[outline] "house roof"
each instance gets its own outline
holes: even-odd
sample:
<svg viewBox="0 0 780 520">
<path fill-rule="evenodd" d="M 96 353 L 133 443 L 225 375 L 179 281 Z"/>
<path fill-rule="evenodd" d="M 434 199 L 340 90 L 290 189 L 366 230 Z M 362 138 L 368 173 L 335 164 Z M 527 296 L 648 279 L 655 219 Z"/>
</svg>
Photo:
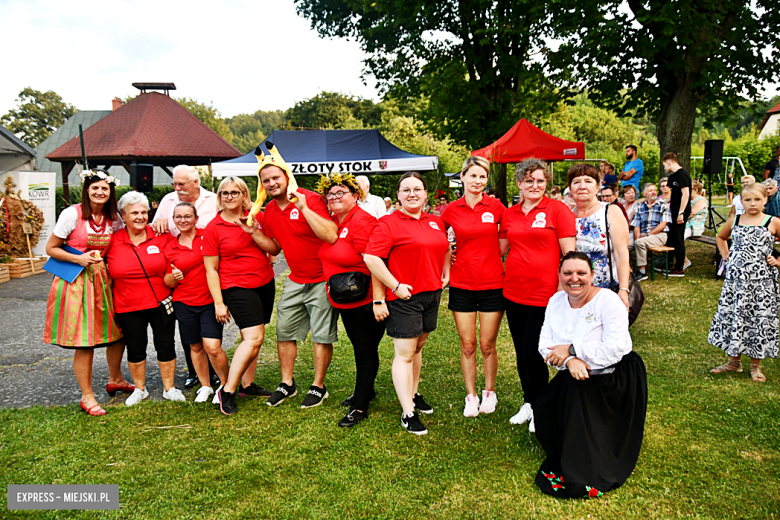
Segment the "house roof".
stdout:
<svg viewBox="0 0 780 520">
<path fill-rule="evenodd" d="M 51 171 L 60 172 L 60 165 L 52 163 L 46 156 L 76 136 L 78 136 L 79 124 L 81 124 L 83 130 L 86 130 L 101 119 L 111 114 L 111 110 L 95 111 L 79 111 L 65 121 L 61 127 L 56 130 L 35 148 L 38 155 L 36 162 L 37 169 L 41 171 Z"/>
<path fill-rule="evenodd" d="M 98 121 L 83 132 L 86 155 L 90 161 L 100 162 L 105 159 L 123 160 L 144 159 L 159 161 L 165 159 L 175 162 L 188 162 L 192 164 L 207 164 L 213 159 L 227 159 L 242 155 L 238 150 L 199 120 L 171 97 L 155 92 L 150 92 L 138 96 Z M 74 137 L 45 157 L 58 162 L 79 160 L 81 156 L 79 137 Z"/>
<path fill-rule="evenodd" d="M 36 157 L 36 151 L 17 137 L 8 129 L 0 124 L 0 156 L 21 156 Z"/>
<path fill-rule="evenodd" d="M 778 104 L 768 110 L 763 120 L 759 126 L 759 130 L 762 130 L 766 124 L 770 117 L 772 115 L 776 113 L 780 113 L 780 103 L 778 103 Z"/>
</svg>

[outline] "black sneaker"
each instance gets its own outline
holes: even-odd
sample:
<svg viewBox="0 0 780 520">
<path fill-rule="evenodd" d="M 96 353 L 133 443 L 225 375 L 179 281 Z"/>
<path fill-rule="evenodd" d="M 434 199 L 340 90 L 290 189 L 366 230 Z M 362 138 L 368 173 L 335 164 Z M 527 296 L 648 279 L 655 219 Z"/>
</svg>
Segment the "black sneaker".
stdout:
<svg viewBox="0 0 780 520">
<path fill-rule="evenodd" d="M 423 396 L 418 393 L 416 393 L 413 399 L 415 409 L 421 413 L 429 414 L 433 413 L 433 408 L 424 400 Z"/>
<path fill-rule="evenodd" d="M 221 382 L 219 378 L 216 374 L 212 374 L 210 377 L 210 382 L 212 387 L 217 387 L 221 385 Z"/>
<path fill-rule="evenodd" d="M 338 426 L 343 428 L 352 427 L 356 425 L 368 417 L 368 412 L 361 412 L 355 409 L 351 409 L 344 418 L 339 421 Z"/>
<path fill-rule="evenodd" d="M 647 273 L 642 271 L 638 271 L 635 276 L 636 281 L 642 281 L 648 279 L 648 277 Z"/>
<path fill-rule="evenodd" d="M 262 397 L 267 398 L 271 396 L 273 393 L 265 389 L 256 385 L 255 383 L 251 383 L 248 387 L 241 387 L 238 391 L 238 397 Z"/>
<path fill-rule="evenodd" d="M 428 431 L 425 426 L 421 422 L 417 413 L 413 412 L 407 416 L 402 414 L 401 423 L 402 427 L 406 429 L 407 432 L 417 435 L 424 435 L 428 433 Z"/>
<path fill-rule="evenodd" d="M 352 405 L 352 399 L 354 398 L 354 394 L 352 394 L 343 401 L 341 402 L 341 406 L 344 407 L 351 407 Z M 375 390 L 372 390 L 370 400 L 375 400 L 376 396 L 376 394 Z"/>
<path fill-rule="evenodd" d="M 236 393 L 231 393 L 227 392 L 220 388 L 217 393 L 219 401 L 219 406 L 222 413 L 226 415 L 232 415 L 237 413 L 238 409 L 236 405 Z"/>
<path fill-rule="evenodd" d="M 301 408 L 307 408 L 319 406 L 329 395 L 327 391 L 324 386 L 322 388 L 312 385 L 306 395 L 301 404 Z"/>
<path fill-rule="evenodd" d="M 272 406 L 276 406 L 282 403 L 286 398 L 291 397 L 297 395 L 297 385 L 293 382 L 292 387 L 282 382 L 276 390 L 272 394 L 267 401 L 267 405 Z"/>
<path fill-rule="evenodd" d="M 192 388 L 198 384 L 199 380 L 197 376 L 188 374 L 188 376 L 186 379 L 184 384 L 185 388 Z"/>
</svg>

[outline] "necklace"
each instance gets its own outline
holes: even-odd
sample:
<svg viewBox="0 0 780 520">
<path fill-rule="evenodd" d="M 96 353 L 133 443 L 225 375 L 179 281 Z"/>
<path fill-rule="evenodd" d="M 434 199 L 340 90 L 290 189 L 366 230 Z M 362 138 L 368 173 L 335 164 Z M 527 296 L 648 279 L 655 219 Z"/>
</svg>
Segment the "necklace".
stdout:
<svg viewBox="0 0 780 520">
<path fill-rule="evenodd" d="M 107 226 L 107 220 L 105 217 L 101 218 L 101 223 L 96 223 L 95 216 L 91 214 L 89 220 L 91 228 L 98 234 L 103 234 Z"/>
</svg>

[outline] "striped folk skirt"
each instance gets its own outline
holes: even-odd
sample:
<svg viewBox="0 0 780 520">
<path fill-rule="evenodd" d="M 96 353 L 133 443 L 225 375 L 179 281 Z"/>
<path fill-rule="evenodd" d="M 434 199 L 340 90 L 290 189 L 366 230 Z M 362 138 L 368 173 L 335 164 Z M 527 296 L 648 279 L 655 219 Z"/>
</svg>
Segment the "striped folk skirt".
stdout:
<svg viewBox="0 0 780 520">
<path fill-rule="evenodd" d="M 115 320 L 112 289 L 106 266 L 103 262 L 86 267 L 72 284 L 55 276 L 48 296 L 46 321 L 43 342 L 71 349 L 105 347 L 122 338 L 122 333 Z"/>
</svg>

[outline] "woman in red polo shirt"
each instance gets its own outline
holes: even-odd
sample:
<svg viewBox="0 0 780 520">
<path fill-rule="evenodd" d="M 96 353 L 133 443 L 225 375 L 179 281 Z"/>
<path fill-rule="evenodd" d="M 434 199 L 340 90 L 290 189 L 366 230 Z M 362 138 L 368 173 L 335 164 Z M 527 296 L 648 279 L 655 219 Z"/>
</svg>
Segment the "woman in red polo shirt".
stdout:
<svg viewBox="0 0 780 520">
<path fill-rule="evenodd" d="M 490 162 L 484 158 L 475 156 L 465 160 L 460 176 L 464 186 L 464 196 L 448 205 L 442 216 L 446 228 L 452 228 L 454 232 L 456 251 L 451 271 L 448 309 L 452 311 L 460 339 L 461 355 L 461 365 L 467 392 L 464 410 L 464 417 L 475 417 L 482 413 L 494 413 L 497 403 L 495 384 L 497 369 L 496 341 L 505 307 L 503 293 L 504 269 L 499 246 L 499 222 L 506 207 L 497 199 L 485 195 L 484 190 L 489 180 Z M 481 403 L 476 391 L 476 353 L 478 344 L 482 353 L 485 382 Z M 476 330 L 477 314 L 479 314 L 480 331 L 478 343 Z"/>
<path fill-rule="evenodd" d="M 551 200 L 545 194 L 547 186 L 552 182 L 552 175 L 542 161 L 535 159 L 528 159 L 518 164 L 516 172 L 516 182 L 523 195 L 523 202 L 507 209 L 503 214 L 500 224 L 500 244 L 502 255 L 509 249 L 505 265 L 506 273 L 503 292 L 505 299 L 507 320 L 515 347 L 518 369 L 525 401 L 519 412 L 510 419 L 511 424 L 530 422 L 529 431 L 534 432 L 533 405 L 541 390 L 547 385 L 549 377 L 547 366 L 538 354 L 539 339 L 549 299 L 559 290 L 558 270 L 561 257 L 576 247 L 576 229 L 574 216 L 564 202 Z"/>
<path fill-rule="evenodd" d="M 254 380 L 258 354 L 264 339 L 265 325 L 271 321 L 275 292 L 274 273 L 266 253 L 261 247 L 271 248 L 276 245 L 260 231 L 263 225 L 262 213 L 258 213 L 252 226 L 245 225 L 252 203 L 246 184 L 238 177 L 227 177 L 220 183 L 217 193 L 217 215 L 205 229 L 202 250 L 209 290 L 214 301 L 216 320 L 225 325 L 232 316 L 240 330 L 242 339 L 235 352 L 226 378 L 218 373 L 223 384 L 217 389 L 215 401 L 219 403 L 221 412 L 226 415 L 237 413 L 236 396 L 258 396 L 267 398 L 272 393 L 254 384 Z"/>
<path fill-rule="evenodd" d="M 196 207 L 188 202 L 180 202 L 174 208 L 173 221 L 180 234 L 169 241 L 164 251 L 167 265 L 164 283 L 173 290 L 173 303 L 182 339 L 191 348 L 192 362 L 201 387 L 197 392 L 194 402 L 199 403 L 206 402 L 214 392 L 211 386 L 208 366 L 210 357 L 219 377 L 227 377 L 229 364 L 227 357 L 221 347 L 222 333 L 222 324 L 216 320 L 214 304 L 208 287 L 202 252 L 204 230 L 196 228 L 198 217 Z"/>
<path fill-rule="evenodd" d="M 356 202 L 363 197 L 362 189 L 351 174 L 334 173 L 321 178 L 316 190 L 328 201 L 328 207 L 333 214 L 333 220 L 338 226 L 336 243 L 324 242 L 319 251 L 328 290 L 328 297 L 332 305 L 341 316 L 347 334 L 353 346 L 356 368 L 355 392 L 342 403 L 350 408 L 345 417 L 337 424 L 341 427 L 352 427 L 367 417 L 369 403 L 374 394 L 374 384 L 379 367 L 378 347 L 385 331 L 384 319 L 388 316 L 387 307 L 383 297 L 385 289 L 381 281 L 372 276 L 363 259 L 369 240 L 377 224 L 377 219 L 359 207 Z M 344 287 L 357 278 L 364 283 L 362 291 L 344 291 Z"/>
<path fill-rule="evenodd" d="M 164 249 L 170 238 L 169 234 L 157 236 L 148 224 L 149 200 L 141 193 L 132 190 L 120 198 L 118 205 L 125 227 L 113 234 L 105 254 L 106 261 L 113 284 L 116 320 L 122 329 L 126 343 L 128 363 L 134 383 L 135 389 L 125 402 L 126 406 L 133 406 L 149 396 L 145 387 L 146 373 L 147 328 L 151 325 L 154 345 L 164 388 L 163 398 L 174 401 L 184 401 L 185 397 L 174 385 L 176 358 L 174 336 L 176 319 L 164 317 L 159 304 L 170 296 L 171 291 L 164 283 L 163 278 L 167 264 L 164 255 Z"/>
<path fill-rule="evenodd" d="M 388 312 L 387 333 L 393 338 L 395 353 L 392 369 L 393 382 L 403 409 L 401 424 L 408 432 L 418 435 L 426 434 L 427 430 L 415 412 L 432 413 L 433 409 L 418 392 L 421 363 L 421 351 L 430 333 L 436 329 L 441 290 L 449 283 L 450 259 L 451 252 L 442 218 L 422 212 L 427 200 L 427 188 L 422 175 L 416 172 L 408 172 L 401 176 L 398 185 L 398 197 L 402 205 L 402 209 L 380 219 L 367 247 L 364 259 L 372 274 L 392 290 L 387 295 Z"/>
</svg>

